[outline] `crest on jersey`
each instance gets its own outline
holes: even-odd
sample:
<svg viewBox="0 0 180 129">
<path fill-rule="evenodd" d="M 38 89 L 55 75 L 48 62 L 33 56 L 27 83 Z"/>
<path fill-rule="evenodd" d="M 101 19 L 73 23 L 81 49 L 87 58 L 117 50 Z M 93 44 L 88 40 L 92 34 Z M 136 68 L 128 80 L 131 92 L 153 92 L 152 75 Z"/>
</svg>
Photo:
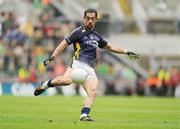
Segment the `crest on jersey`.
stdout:
<svg viewBox="0 0 180 129">
<path fill-rule="evenodd" d="M 83 32 L 87 31 L 83 29 L 82 32 Z"/>
</svg>

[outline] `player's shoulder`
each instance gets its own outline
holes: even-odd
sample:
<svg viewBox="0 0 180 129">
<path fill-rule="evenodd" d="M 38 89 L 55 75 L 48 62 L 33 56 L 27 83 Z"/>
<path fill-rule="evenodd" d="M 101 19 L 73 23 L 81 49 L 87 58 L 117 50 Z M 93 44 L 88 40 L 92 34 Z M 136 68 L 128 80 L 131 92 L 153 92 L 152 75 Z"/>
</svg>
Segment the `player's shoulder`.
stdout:
<svg viewBox="0 0 180 129">
<path fill-rule="evenodd" d="M 93 31 L 93 32 L 97 37 L 101 38 L 103 36 L 96 31 Z"/>
<path fill-rule="evenodd" d="M 80 27 L 78 27 L 71 32 L 71 36 L 72 34 L 75 35 L 73 34 L 77 35 L 81 33 L 82 29 L 81 25 Z"/>
</svg>

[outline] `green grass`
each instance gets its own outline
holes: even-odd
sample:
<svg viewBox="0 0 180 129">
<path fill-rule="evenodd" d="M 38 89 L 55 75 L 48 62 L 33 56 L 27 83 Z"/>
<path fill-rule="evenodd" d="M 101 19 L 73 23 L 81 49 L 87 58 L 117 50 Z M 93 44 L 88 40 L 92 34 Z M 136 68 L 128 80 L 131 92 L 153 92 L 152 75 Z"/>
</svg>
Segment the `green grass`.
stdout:
<svg viewBox="0 0 180 129">
<path fill-rule="evenodd" d="M 128 97 L 114 96 L 100 97 L 98 96 L 95 104 L 93 107 L 90 115 L 97 120 L 92 123 L 84 122 L 78 122 L 79 114 L 83 101 L 83 97 L 75 96 L 77 97 L 68 97 L 58 96 L 48 97 L 44 96 L 38 97 L 24 97 L 4 96 L 0 96 L 0 129 L 180 129 L 180 99 L 170 98 L 162 98 L 140 97 Z"/>
</svg>

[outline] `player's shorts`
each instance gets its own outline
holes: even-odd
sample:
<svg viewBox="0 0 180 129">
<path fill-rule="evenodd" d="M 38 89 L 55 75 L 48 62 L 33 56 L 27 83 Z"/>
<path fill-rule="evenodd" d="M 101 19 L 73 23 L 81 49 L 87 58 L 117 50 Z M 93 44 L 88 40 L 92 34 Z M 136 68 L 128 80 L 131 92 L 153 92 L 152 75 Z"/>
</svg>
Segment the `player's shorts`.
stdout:
<svg viewBox="0 0 180 129">
<path fill-rule="evenodd" d="M 72 68 L 80 68 L 86 71 L 87 73 L 87 79 L 90 79 L 92 77 L 96 77 L 96 74 L 94 69 L 87 64 L 78 60 L 74 60 L 72 63 Z"/>
</svg>

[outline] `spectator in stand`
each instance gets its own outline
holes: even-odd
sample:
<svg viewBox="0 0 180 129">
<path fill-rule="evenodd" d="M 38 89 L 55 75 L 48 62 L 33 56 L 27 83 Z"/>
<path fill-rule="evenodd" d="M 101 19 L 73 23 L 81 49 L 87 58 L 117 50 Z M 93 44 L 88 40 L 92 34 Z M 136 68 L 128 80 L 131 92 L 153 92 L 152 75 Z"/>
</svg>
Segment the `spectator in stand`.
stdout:
<svg viewBox="0 0 180 129">
<path fill-rule="evenodd" d="M 172 68 L 170 75 L 170 84 L 168 90 L 169 88 L 170 93 L 169 94 L 170 96 L 174 96 L 175 95 L 175 91 L 176 87 L 180 84 L 180 73 L 177 68 L 173 67 L 175 68 Z"/>
<path fill-rule="evenodd" d="M 116 76 L 115 73 L 114 69 L 114 65 L 111 63 L 106 64 L 108 65 L 108 72 L 106 76 L 104 78 L 106 87 L 105 92 L 105 94 L 110 95 L 116 95 L 117 93 L 115 90 L 115 81 L 114 81 Z"/>
<path fill-rule="evenodd" d="M 53 65 L 54 69 L 55 76 L 62 75 L 63 75 L 66 69 L 64 62 L 60 59 L 62 58 L 58 58 L 56 61 L 55 65 L 54 66 Z"/>
<path fill-rule="evenodd" d="M 157 95 L 157 87 L 161 86 L 160 85 L 160 81 L 157 75 L 156 71 L 152 70 L 150 70 L 149 73 L 149 77 L 147 79 L 147 84 L 150 90 L 150 95 Z"/>
<path fill-rule="evenodd" d="M 2 31 L 6 33 L 8 30 L 12 30 L 15 19 L 15 15 L 11 12 L 2 12 L 1 14 L 3 19 L 2 30 L 4 30 Z"/>
<path fill-rule="evenodd" d="M 35 68 L 35 66 L 31 65 L 28 70 L 29 71 L 29 75 L 27 79 L 28 79 L 28 82 L 35 83 L 37 82 L 37 72 Z"/>
<path fill-rule="evenodd" d="M 169 85 L 170 74 L 168 70 L 166 69 L 168 68 L 160 68 L 158 72 L 158 77 L 160 81 L 161 84 L 159 88 L 158 86 L 158 91 L 157 95 L 162 96 L 163 96 L 167 95 L 168 87 L 170 84 Z"/>
<path fill-rule="evenodd" d="M 27 67 L 25 66 L 21 66 L 19 70 L 18 71 L 18 81 L 21 82 L 27 82 L 29 77 L 29 73 L 30 74 Z"/>
<path fill-rule="evenodd" d="M 143 77 L 139 75 L 137 75 L 136 86 L 136 94 L 141 96 L 144 95 L 145 95 L 146 91 L 145 93 L 146 89 L 146 78 Z"/>
<path fill-rule="evenodd" d="M 100 75 L 100 79 L 101 78 L 105 77 L 108 73 L 108 67 L 107 63 L 104 63 L 106 62 L 102 59 L 100 59 L 97 64 L 96 66 L 96 70 L 99 77 Z"/>
<path fill-rule="evenodd" d="M 3 41 L 1 36 L 0 39 L 0 72 L 2 70 L 3 66 L 3 59 L 7 50 L 6 46 L 5 46 Z"/>
</svg>

